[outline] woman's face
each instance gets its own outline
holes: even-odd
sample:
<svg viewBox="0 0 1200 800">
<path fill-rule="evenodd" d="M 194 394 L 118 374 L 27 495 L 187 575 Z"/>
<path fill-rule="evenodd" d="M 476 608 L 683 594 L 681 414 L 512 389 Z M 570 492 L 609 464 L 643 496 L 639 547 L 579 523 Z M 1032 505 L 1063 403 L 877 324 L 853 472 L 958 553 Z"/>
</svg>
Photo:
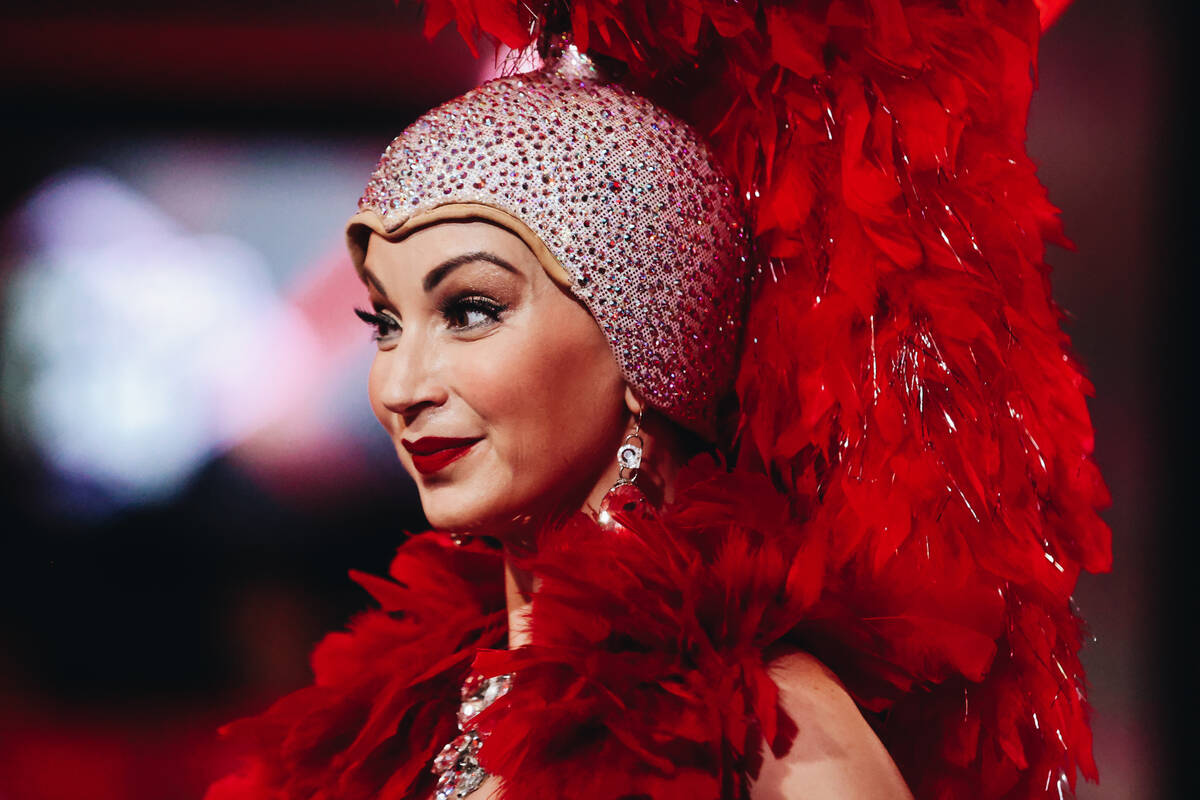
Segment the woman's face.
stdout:
<svg viewBox="0 0 1200 800">
<path fill-rule="evenodd" d="M 532 252 L 512 233 L 486 222 L 446 222 L 424 228 L 395 243 L 373 234 L 364 261 L 372 313 L 359 312 L 376 330 L 378 349 L 368 380 L 372 409 L 393 440 L 398 456 L 417 484 L 427 519 L 434 528 L 504 535 L 526 518 L 577 510 L 611 470 L 628 419 L 624 381 L 605 337 L 588 311 L 550 279 Z"/>
</svg>

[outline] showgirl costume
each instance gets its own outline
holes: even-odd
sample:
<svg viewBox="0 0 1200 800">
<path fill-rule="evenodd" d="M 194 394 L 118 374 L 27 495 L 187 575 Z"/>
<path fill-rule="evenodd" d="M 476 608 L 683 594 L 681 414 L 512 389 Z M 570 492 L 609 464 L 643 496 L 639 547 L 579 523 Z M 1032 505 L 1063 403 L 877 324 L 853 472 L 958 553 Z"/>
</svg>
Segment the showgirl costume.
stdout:
<svg viewBox="0 0 1200 800">
<path fill-rule="evenodd" d="M 379 605 L 324 641 L 313 655 L 315 683 L 225 731 L 247 751 L 246 768 L 213 786 L 208 800 L 384 800 L 460 796 L 471 788 L 476 763 L 502 779 L 506 796 L 526 798 L 745 798 L 760 766 L 763 741 L 781 755 L 806 721 L 786 716 L 765 666 L 778 654 L 802 648 L 831 668 L 863 711 L 918 798 L 1059 798 L 1073 789 L 1077 773 L 1096 779 L 1079 649 L 1083 628 L 1069 601 L 1079 573 L 1110 567 L 1109 532 L 1095 512 L 1108 498 L 1093 462 L 1086 382 L 1071 359 L 1050 294 L 1043 245 L 1063 235 L 1023 147 L 1039 30 L 1039 10 L 1031 0 L 776 0 L 573 0 L 429 0 L 427 25 L 434 32 L 453 19 L 469 39 L 479 30 L 520 51 L 539 39 L 547 62 L 540 70 L 493 81 L 419 119 L 386 150 L 347 232 L 358 267 L 371 232 L 394 238 L 441 219 L 487 219 L 520 235 L 559 284 L 587 306 L 609 339 L 624 374 L 654 408 L 718 445 L 683 469 L 674 503 L 663 509 L 617 502 L 608 525 L 580 514 L 543 536 L 521 565 L 539 577 L 531 608 L 531 645 L 507 650 L 502 555 L 484 543 L 426 532 L 402 544 L 387 577 L 353 574 Z M 596 63 L 624 72 L 619 83 L 600 75 Z"/>
</svg>

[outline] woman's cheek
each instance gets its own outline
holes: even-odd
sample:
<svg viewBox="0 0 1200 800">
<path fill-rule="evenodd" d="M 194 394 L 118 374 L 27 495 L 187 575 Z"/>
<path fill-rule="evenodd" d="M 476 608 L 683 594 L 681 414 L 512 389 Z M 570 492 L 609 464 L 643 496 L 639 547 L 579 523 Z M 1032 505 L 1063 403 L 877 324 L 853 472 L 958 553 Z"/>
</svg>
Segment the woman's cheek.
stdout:
<svg viewBox="0 0 1200 800">
<path fill-rule="evenodd" d="M 453 364 L 447 364 L 447 374 L 455 376 L 456 392 L 482 422 L 490 428 L 511 425 L 524 414 L 536 400 L 538 389 L 531 379 L 531 371 L 537 368 L 528 357 L 528 346 L 520 337 L 501 334 L 474 342 L 459 350 Z"/>
<path fill-rule="evenodd" d="M 570 445 L 557 437 L 566 437 L 570 432 L 561 430 L 561 410 L 554 407 L 562 401 L 557 385 L 563 378 L 564 362 L 560 362 L 554 347 L 546 345 L 555 341 L 553 334 L 514 327 L 462 348 L 451 372 L 456 376 L 456 392 L 483 425 L 492 451 L 488 475 L 480 477 L 490 490 L 501 491 L 509 502 L 531 502 L 561 476 L 560 449 Z"/>
<path fill-rule="evenodd" d="M 382 399 L 384 372 L 381 362 L 380 354 L 377 352 L 372 362 L 368 375 L 368 396 L 371 409 L 383 427 L 390 430 L 387 419 L 388 411 L 384 405 Z"/>
</svg>

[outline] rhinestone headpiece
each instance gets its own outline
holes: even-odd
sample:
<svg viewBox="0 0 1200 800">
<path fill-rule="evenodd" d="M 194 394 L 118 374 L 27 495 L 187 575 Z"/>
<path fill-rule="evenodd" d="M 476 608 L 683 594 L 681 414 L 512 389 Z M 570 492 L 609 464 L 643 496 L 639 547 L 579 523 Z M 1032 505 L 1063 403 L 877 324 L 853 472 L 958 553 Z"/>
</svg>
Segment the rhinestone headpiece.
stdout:
<svg viewBox="0 0 1200 800">
<path fill-rule="evenodd" d="M 346 231 L 352 256 L 360 271 L 371 231 L 395 239 L 440 220 L 485 219 L 510 229 L 530 246 L 550 275 L 588 308 L 608 338 L 623 374 L 648 403 L 686 427 L 711 437 L 715 431 L 716 405 L 732 383 L 746 284 L 748 243 L 740 199 L 701 138 L 689 125 L 599 73 L 594 62 L 566 43 L 537 71 L 491 81 L 423 115 L 386 148 Z"/>
</svg>

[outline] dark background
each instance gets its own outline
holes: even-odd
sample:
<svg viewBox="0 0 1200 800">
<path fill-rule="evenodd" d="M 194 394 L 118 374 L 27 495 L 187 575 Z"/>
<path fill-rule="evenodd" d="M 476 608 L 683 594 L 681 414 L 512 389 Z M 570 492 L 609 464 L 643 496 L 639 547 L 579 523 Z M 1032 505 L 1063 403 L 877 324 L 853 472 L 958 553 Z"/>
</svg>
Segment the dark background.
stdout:
<svg viewBox="0 0 1200 800">
<path fill-rule="evenodd" d="M 365 605 L 365 595 L 345 577 L 349 567 L 381 572 L 404 530 L 422 525 L 414 494 L 384 443 L 357 431 L 290 447 L 287 436 L 217 448 L 175 492 L 143 502 L 111 502 L 85 480 L 64 480 L 20 431 L 20 415 L 12 413 L 0 460 L 0 800 L 193 798 L 230 765 L 212 730 L 308 681 L 306 657 L 314 642 Z M 1056 298 L 1072 315 L 1067 327 L 1098 391 L 1092 403 L 1099 462 L 1113 491 L 1114 572 L 1082 579 L 1076 599 L 1097 640 L 1085 650 L 1102 783 L 1079 790 L 1082 799 L 1185 797 L 1182 768 L 1194 670 L 1185 655 L 1193 627 L 1181 546 L 1195 529 L 1182 515 L 1192 350 L 1194 232 L 1186 98 L 1193 96 L 1180 19 L 1166 3 L 1078 0 L 1044 36 L 1028 144 L 1077 249 L 1051 253 Z M 227 0 L 182 3 L 57 1 L 0 15 L 0 135 L 1 295 L 11 316 L 15 282 L 31 246 L 19 222 L 27 204 L 53 176 L 80 166 L 100 165 L 127 179 L 141 169 L 172 171 L 151 160 L 188 146 L 257 152 L 340 153 L 365 179 L 380 149 L 420 111 L 477 83 L 481 70 L 451 31 L 431 43 L 421 39 L 417 9 L 383 0 L 243 4 Z M 282 294 L 296 299 L 293 263 L 272 263 Z M 365 378 L 361 355 L 338 378 L 360 386 Z M 87 225 L 67 202 L 60 208 L 63 225 Z M 62 319 L 63 326 L 87 325 L 87 309 L 77 309 Z M 339 240 L 341 218 L 329 220 L 329 243 Z M 325 295 L 308 285 L 307 309 Z M 147 142 L 170 142 L 175 149 L 141 148 Z M 340 199 L 348 217 L 357 194 Z"/>
</svg>

